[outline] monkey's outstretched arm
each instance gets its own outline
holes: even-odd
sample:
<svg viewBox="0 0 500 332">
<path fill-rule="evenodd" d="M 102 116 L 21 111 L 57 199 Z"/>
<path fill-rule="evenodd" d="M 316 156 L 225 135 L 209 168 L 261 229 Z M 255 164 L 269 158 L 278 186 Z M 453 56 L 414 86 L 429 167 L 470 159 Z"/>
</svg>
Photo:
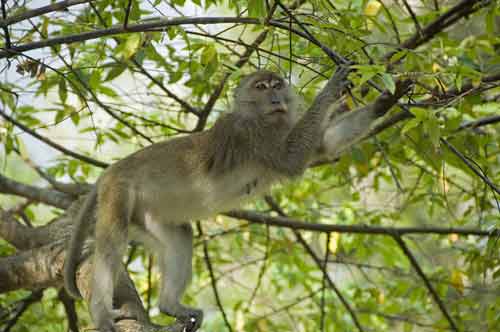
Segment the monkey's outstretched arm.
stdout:
<svg viewBox="0 0 500 332">
<path fill-rule="evenodd" d="M 64 266 L 64 283 L 66 291 L 74 298 L 81 298 L 81 295 L 76 284 L 76 272 L 84 241 L 87 234 L 88 228 L 93 222 L 97 199 L 97 186 L 93 186 L 95 187 L 88 193 L 83 205 L 80 209 L 74 224 L 74 228 L 67 250 Z"/>
<path fill-rule="evenodd" d="M 294 127 L 288 136 L 277 166 L 278 170 L 289 176 L 297 176 L 302 174 L 315 150 L 319 146 L 323 134 L 321 128 L 325 117 L 331 105 L 339 98 L 341 93 L 348 84 L 347 76 L 351 70 L 347 67 L 339 67 L 333 76 L 315 99 L 313 104 Z"/>
<path fill-rule="evenodd" d="M 321 155 L 316 156 L 317 158 L 316 162 L 335 159 L 344 151 L 365 138 L 376 133 L 374 126 L 378 124 L 378 119 L 384 116 L 398 101 L 402 97 L 410 90 L 413 84 L 411 80 L 402 80 L 396 82 L 396 87 L 394 93 L 387 91 L 383 92 L 374 102 L 364 107 L 340 114 L 331 120 L 325 131 L 322 144 Z"/>
</svg>

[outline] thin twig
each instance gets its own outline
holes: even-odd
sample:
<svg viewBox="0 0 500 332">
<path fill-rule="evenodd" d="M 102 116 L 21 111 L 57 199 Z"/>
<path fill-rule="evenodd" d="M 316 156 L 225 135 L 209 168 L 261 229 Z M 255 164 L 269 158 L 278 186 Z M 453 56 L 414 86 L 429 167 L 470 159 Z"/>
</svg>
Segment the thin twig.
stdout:
<svg viewBox="0 0 500 332">
<path fill-rule="evenodd" d="M 13 311 L 15 316 L 8 320 L 1 332 L 9 332 L 12 328 L 31 305 L 38 302 L 42 299 L 44 290 L 38 290 L 31 293 L 30 295 L 19 301 Z"/>
<path fill-rule="evenodd" d="M 52 12 L 62 10 L 75 5 L 85 3 L 92 1 L 93 0 L 65 0 L 67 1 L 62 1 L 45 6 L 30 10 L 24 12 L 18 15 L 12 16 L 8 18 L 4 18 L 4 19 L 0 21 L 0 27 L 3 28 L 11 25 L 18 22 L 31 18 L 40 16 Z"/>
<path fill-rule="evenodd" d="M 398 44 L 401 44 L 401 39 L 399 31 L 392 15 L 387 7 L 382 0 L 377 0 L 381 5 L 386 15 L 391 23 L 391 25 L 395 34 L 396 39 Z"/>
<path fill-rule="evenodd" d="M 308 38 L 306 38 L 313 42 L 323 50 L 334 62 L 334 63 L 338 65 L 343 64 L 349 64 L 350 61 L 341 56 L 332 50 L 322 43 L 311 34 L 305 26 L 305 25 L 300 22 L 287 7 L 282 4 L 280 0 L 276 0 L 276 2 L 280 8 L 282 8 L 293 21 L 300 26 Z M 293 30 L 291 28 L 288 30 Z"/>
<path fill-rule="evenodd" d="M 123 26 L 125 30 L 126 29 L 128 28 L 128 24 L 130 12 L 132 4 L 132 0 L 129 0 L 128 3 L 125 14 L 124 22 Z"/>
<path fill-rule="evenodd" d="M 420 33 L 418 31 L 411 37 L 402 43 L 399 49 L 414 49 L 428 41 L 436 35 L 460 19 L 480 9 L 481 0 L 462 0 L 462 1 L 441 15 L 422 29 Z M 388 52 L 388 53 L 382 57 L 385 59 L 390 59 L 398 50 Z"/>
<path fill-rule="evenodd" d="M 3 29 L 4 30 L 5 44 L 6 48 L 9 49 L 11 48 L 11 43 L 9 31 L 8 26 L 4 26 Z M 6 0 L 1 0 L 1 7 L 3 21 L 7 19 L 7 14 L 5 4 L 6 4 Z"/>
<path fill-rule="evenodd" d="M 254 300 L 261 285 L 264 274 L 266 270 L 267 264 L 268 258 L 269 260 L 270 248 L 270 230 L 268 225 L 266 225 L 266 247 L 262 261 L 256 284 L 253 290 L 247 305 L 247 308 L 250 308 Z"/>
<path fill-rule="evenodd" d="M 205 128 L 208 117 L 212 110 L 216 102 L 219 98 L 222 93 L 225 86 L 232 72 L 226 72 L 221 80 L 214 90 L 214 92 L 210 95 L 206 104 L 204 108 L 200 112 L 198 121 L 195 128 L 195 131 L 199 131 Z M 262 42 L 266 39 L 268 33 L 267 29 L 260 33 L 251 45 L 251 47 L 248 47 L 238 60 L 234 65 L 234 67 L 239 68 L 243 67 L 249 60 L 251 56 Z M 266 18 L 266 24 L 268 23 L 274 13 L 276 9 L 276 4 L 271 9 Z"/>
<path fill-rule="evenodd" d="M 460 331 L 459 330 L 451 316 L 445 306 L 443 302 L 432 285 L 420 266 L 415 257 L 410 250 L 400 235 L 394 234 L 392 237 L 397 243 L 410 262 L 410 263 L 420 277 L 424 283 L 429 292 L 448 322 L 451 328 L 456 332 Z"/>
<path fill-rule="evenodd" d="M 327 266 L 328 262 L 331 233 L 327 233 L 326 236 L 325 251 L 324 262 L 323 260 L 322 271 L 323 274 L 322 281 L 321 305 L 320 303 L 321 308 L 320 327 L 321 332 L 324 332 L 325 322 L 325 285 L 328 274 L 327 270 Z"/>
<path fill-rule="evenodd" d="M 11 123 L 30 135 L 34 137 L 48 145 L 64 154 L 93 165 L 98 167 L 105 168 L 109 166 L 109 164 L 74 152 L 52 141 L 47 138 L 42 136 L 29 128 L 8 115 L 2 110 L 0 110 L 0 116 L 1 116 Z"/>
<path fill-rule="evenodd" d="M 74 75 L 77 80 L 87 91 L 91 96 L 94 102 L 102 108 L 106 113 L 129 129 L 134 133 L 148 141 L 149 143 L 153 143 L 152 139 L 140 131 L 133 125 L 121 117 L 116 114 L 111 108 L 100 100 L 97 95 L 89 85 L 87 81 L 83 80 L 81 77 L 66 60 L 60 53 L 55 50 L 53 46 L 50 47 L 55 51 L 56 55 L 64 64 Z M 42 38 L 47 38 L 37 26 L 30 20 L 34 30 L 40 34 Z M 76 85 L 75 87 L 77 90 L 78 88 Z M 72 83 L 69 79 L 68 82 Z"/>
<path fill-rule="evenodd" d="M 422 36 L 423 32 L 419 22 L 416 16 L 416 15 L 411 7 L 408 3 L 407 0 L 403 0 L 403 3 L 405 7 L 409 13 L 415 25 L 416 31 L 416 33 Z"/>
<path fill-rule="evenodd" d="M 154 77 L 145 69 L 143 65 L 138 62 L 134 57 L 131 61 L 138 70 L 142 74 L 152 81 L 156 85 L 167 94 L 167 96 L 179 103 L 185 110 L 196 115 L 198 114 L 198 110 L 193 107 L 188 103 L 179 97 L 167 88 L 161 81 Z M 107 28 L 108 26 L 106 22 L 95 6 L 91 2 L 90 4 L 91 8 L 97 16 L 100 22 L 103 26 Z M 119 44 L 120 42 L 118 38 L 113 39 Z"/>
<path fill-rule="evenodd" d="M 479 177 L 493 190 L 497 193 L 500 194 L 500 188 L 495 185 L 488 177 L 481 172 L 470 162 L 466 156 L 465 156 L 450 143 L 444 138 L 440 138 L 440 141 L 448 147 L 452 153 L 453 153 L 475 174 Z"/>
<path fill-rule="evenodd" d="M 208 250 L 208 242 L 205 238 L 203 241 L 203 249 L 205 262 L 209 271 L 210 276 L 213 290 L 216 302 L 221 312 L 223 319 L 228 330 L 232 332 L 233 330 L 223 307 L 221 299 L 218 291 L 217 284 L 211 261 Z M 204 233 L 200 222 L 199 221 L 196 223 L 199 235 L 202 239 Z"/>
<path fill-rule="evenodd" d="M 333 281 L 328 274 L 324 273 L 323 275 L 330 287 L 334 292 L 342 304 L 349 313 L 354 324 L 360 332 L 364 332 L 365 331 L 358 318 L 355 311 Z M 315 262 L 318 267 L 322 270 L 323 263 L 320 258 L 309 245 L 298 230 L 299 229 L 293 229 L 293 232 L 298 242 L 302 245 L 305 250 Z M 265 199 L 268 205 L 282 218 L 286 218 L 286 214 L 276 202 L 270 196 L 266 196 Z M 331 232 L 325 231 L 329 234 Z"/>
<path fill-rule="evenodd" d="M 476 128 L 487 125 L 499 123 L 500 121 L 500 115 L 492 115 L 494 116 L 489 116 L 472 121 L 467 122 L 461 125 L 457 130 L 458 131 L 466 129 Z"/>
</svg>

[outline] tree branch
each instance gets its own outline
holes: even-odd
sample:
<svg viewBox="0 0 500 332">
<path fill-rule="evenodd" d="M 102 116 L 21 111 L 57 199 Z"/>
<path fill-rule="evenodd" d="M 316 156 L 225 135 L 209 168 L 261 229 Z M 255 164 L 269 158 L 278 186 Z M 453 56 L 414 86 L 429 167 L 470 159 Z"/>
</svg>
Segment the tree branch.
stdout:
<svg viewBox="0 0 500 332">
<path fill-rule="evenodd" d="M 248 221 L 254 223 L 262 224 L 298 230 L 306 230 L 316 232 L 334 232 L 352 234 L 390 235 L 389 236 L 397 235 L 401 236 L 411 234 L 428 234 L 445 235 L 454 234 L 466 236 L 470 235 L 484 237 L 489 237 L 500 236 L 500 228 L 494 228 L 488 231 L 484 230 L 469 228 L 456 228 L 452 227 L 446 228 L 430 226 L 422 227 L 402 227 L 398 228 L 392 227 L 362 225 L 339 225 L 304 222 L 294 219 L 282 217 L 273 217 L 252 211 L 242 210 L 238 210 L 225 213 L 223 214 L 227 216 Z"/>
<path fill-rule="evenodd" d="M 6 27 L 2 27 L 4 31 L 5 44 L 5 48 L 10 49 L 12 45 L 11 44 L 10 34 L 9 31 L 8 26 L 4 26 Z M 6 5 L 6 0 L 1 0 L 1 6 L 2 16 L 3 20 L 6 20 L 7 16 L 6 8 L 5 3 Z"/>
<path fill-rule="evenodd" d="M 64 194 L 54 190 L 40 188 L 33 186 L 27 185 L 10 179 L 6 177 L 0 173 L 0 193 L 9 194 L 20 196 L 27 198 L 32 201 L 39 202 L 54 206 L 59 208 L 64 209 L 68 208 L 74 199 L 70 195 Z"/>
<path fill-rule="evenodd" d="M 334 292 L 342 304 L 349 313 L 352 320 L 354 324 L 360 332 L 364 332 L 365 330 L 361 324 L 354 310 L 337 286 L 326 271 L 326 267 L 319 256 L 318 256 L 297 229 L 292 229 L 293 232 L 298 242 L 302 245 L 305 250 L 314 261 L 317 266 L 323 271 L 323 275 L 329 286 Z M 285 213 L 281 208 L 270 196 L 266 196 L 266 201 L 274 211 L 278 213 L 281 217 L 285 218 L 287 217 Z M 329 250 L 327 246 L 325 250 Z"/>
<path fill-rule="evenodd" d="M 209 271 L 212 287 L 216 301 L 218 307 L 221 312 L 225 325 L 230 332 L 233 332 L 233 330 L 225 312 L 218 290 L 217 283 L 208 251 L 208 241 L 205 239 L 203 239 L 203 249 L 205 262 Z M 200 222 L 198 221 L 196 224 L 200 237 L 203 238 L 204 233 Z"/>
<path fill-rule="evenodd" d="M 412 266 L 420 277 L 424 283 L 429 292 L 448 322 L 450 326 L 455 332 L 459 331 L 456 324 L 447 310 L 446 307 L 434 288 L 427 277 L 418 263 L 416 259 L 400 235 L 395 235 L 391 236 L 398 244 L 410 262 Z"/>
<path fill-rule="evenodd" d="M 30 10 L 24 12 L 24 13 L 4 19 L 0 21 L 0 28 L 6 27 L 18 22 L 31 18 L 40 16 L 52 12 L 62 10 L 75 5 L 85 3 L 92 1 L 93 0 L 65 0 L 67 1 L 62 1 L 45 6 Z"/>
<path fill-rule="evenodd" d="M 440 141 L 448 147 L 452 153 L 456 155 L 465 165 L 496 193 L 500 194 L 500 188 L 495 185 L 489 178 L 476 168 L 478 167 L 472 164 L 467 157 L 466 157 L 444 138 L 440 138 Z"/>
<path fill-rule="evenodd" d="M 194 131 L 200 131 L 205 127 L 207 119 L 213 108 L 216 102 L 219 98 L 232 72 L 226 72 L 223 77 L 210 96 L 204 107 L 199 114 L 199 118 Z M 255 51 L 262 42 L 266 39 L 269 30 L 265 30 L 258 35 L 250 47 L 246 48 L 245 52 L 242 54 L 234 66 L 237 68 L 241 68 L 249 61 L 250 57 Z M 266 18 L 266 23 L 268 23 L 272 16 L 276 8 L 275 4 Z"/>
<path fill-rule="evenodd" d="M 25 132 L 43 142 L 53 148 L 64 154 L 93 165 L 98 167 L 105 168 L 109 165 L 103 162 L 74 152 L 44 137 L 37 133 L 33 130 L 24 125 L 8 115 L 2 110 L 0 110 L 0 116 L 1 116 L 14 125 L 21 129 Z"/>
<path fill-rule="evenodd" d="M 460 19 L 480 9 L 484 1 L 480 0 L 463 0 L 423 28 L 401 44 L 399 49 L 415 49 L 435 37 L 434 36 L 453 24 Z M 391 51 L 382 58 L 389 59 L 398 51 Z"/>
</svg>

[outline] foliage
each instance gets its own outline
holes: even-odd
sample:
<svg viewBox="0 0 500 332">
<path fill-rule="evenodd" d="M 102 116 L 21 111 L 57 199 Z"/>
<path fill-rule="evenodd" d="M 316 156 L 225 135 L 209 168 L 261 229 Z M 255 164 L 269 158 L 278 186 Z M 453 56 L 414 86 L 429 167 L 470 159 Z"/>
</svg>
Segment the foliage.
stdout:
<svg viewBox="0 0 500 332">
<path fill-rule="evenodd" d="M 269 0 L 230 1 L 202 0 L 132 1 L 127 26 L 156 21 L 151 18 L 213 17 L 258 18 L 254 24 L 182 24 L 128 32 L 20 52 L 0 61 L 5 79 L 0 82 L 0 110 L 44 137 L 80 154 L 109 163 L 150 143 L 210 124 L 229 108 L 232 89 L 240 76 L 261 67 L 279 71 L 293 83 L 308 105 L 336 67 L 314 40 L 289 32 L 286 27 L 311 33 L 317 41 L 353 62 L 352 87 L 345 106 L 351 109 L 372 103 L 379 94 L 376 88 L 394 92 L 397 80 L 409 78 L 416 82 L 412 91 L 386 118 L 390 118 L 408 107 L 410 115 L 348 151 L 332 164 L 310 169 L 302 179 L 273 188 L 272 197 L 291 218 L 325 224 L 423 228 L 432 226 L 490 230 L 500 227 L 500 206 L 497 192 L 475 173 L 480 173 L 494 184 L 500 183 L 500 126 L 480 122 L 500 115 L 500 6 L 497 1 L 477 1 L 456 23 L 425 39 L 426 27 L 456 5 L 458 1 L 420 1 L 336 0 L 316 0 L 298 4 L 292 16 Z M 423 279 L 429 280 L 459 331 L 500 331 L 500 243 L 497 236 L 411 234 L 403 238 L 426 276 L 418 276 L 408 256 L 391 234 L 330 233 L 328 244 L 326 233 L 299 232 L 321 263 L 328 252 L 328 271 L 334 288 L 323 277 L 322 268 L 290 229 L 260 225 L 218 216 L 202 224 L 206 236 L 198 238 L 193 265 L 195 273 L 186 301 L 204 308 L 207 316 L 202 331 L 221 331 L 228 328 L 216 303 L 203 249 L 205 238 L 225 313 L 234 331 L 443 331 L 451 328 Z M 94 182 L 101 168 L 48 147 L 9 121 L 0 122 L 0 139 L 2 143 L 2 173 L 15 180 L 43 186 L 41 179 L 25 168 L 33 162 L 58 182 Z M 124 25 L 128 0 L 103 0 L 24 20 L 7 28 L 11 44 L 17 46 Z M 62 331 L 65 318 L 63 307 L 53 290 L 47 290 L 40 303 L 30 306 L 11 331 L 38 330 Z M 157 312 L 157 270 L 150 279 L 147 267 L 149 254 L 137 249 L 130 258 L 130 269 L 143 300 L 151 296 L 153 320 L 164 323 L 170 320 Z M 6 314 L 27 294 L 23 291 L 0 295 L 0 325 L 13 317 Z M 38 1 L 7 3 L 8 18 L 39 6 Z M 29 218 L 36 227 L 62 211 L 39 209 Z M 0 202 L 5 209 L 20 205 L 26 199 L 4 195 Z M 271 207 L 262 199 L 246 207 L 266 213 Z M 12 254 L 12 248 L 0 241 L 1 255 Z M 81 321 L 89 322 L 85 308 L 78 307 Z M 248 62 L 239 63 L 248 50 L 252 51 Z M 266 30 L 264 42 L 253 43 Z M 7 49 L 5 30 L 0 46 Z M 455 154 L 444 142 L 448 142 L 461 153 Z M 415 35 L 420 42 L 404 44 Z M 352 311 L 342 302 L 336 288 Z M 287 9 L 293 2 L 282 1 Z"/>
</svg>

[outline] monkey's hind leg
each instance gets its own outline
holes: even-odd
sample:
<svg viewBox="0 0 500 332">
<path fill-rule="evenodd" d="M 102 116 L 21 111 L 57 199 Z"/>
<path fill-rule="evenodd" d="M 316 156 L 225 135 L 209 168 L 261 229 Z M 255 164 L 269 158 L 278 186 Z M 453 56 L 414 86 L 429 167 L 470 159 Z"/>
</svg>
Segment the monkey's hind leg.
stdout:
<svg viewBox="0 0 500 332">
<path fill-rule="evenodd" d="M 126 250 L 128 242 L 128 238 L 127 230 L 131 215 L 131 207 L 133 206 L 126 188 L 121 188 L 118 186 L 102 186 L 102 192 L 99 193 L 98 206 L 98 212 L 95 236 L 95 247 L 92 283 L 90 302 L 90 311 L 92 318 L 100 332 L 115 332 L 114 321 L 119 315 L 119 311 L 113 309 L 113 299 L 122 263 L 122 258 Z"/>
<path fill-rule="evenodd" d="M 185 290 L 191 279 L 192 273 L 192 262 L 193 232 L 190 224 L 186 224 L 178 226 L 167 225 L 163 224 L 161 236 L 163 247 L 159 252 L 159 262 L 162 276 L 160 296 L 160 311 L 176 318 L 186 326 L 185 332 L 194 332 L 200 327 L 203 319 L 203 312 L 199 309 L 187 307 L 180 303 L 181 298 Z"/>
</svg>

